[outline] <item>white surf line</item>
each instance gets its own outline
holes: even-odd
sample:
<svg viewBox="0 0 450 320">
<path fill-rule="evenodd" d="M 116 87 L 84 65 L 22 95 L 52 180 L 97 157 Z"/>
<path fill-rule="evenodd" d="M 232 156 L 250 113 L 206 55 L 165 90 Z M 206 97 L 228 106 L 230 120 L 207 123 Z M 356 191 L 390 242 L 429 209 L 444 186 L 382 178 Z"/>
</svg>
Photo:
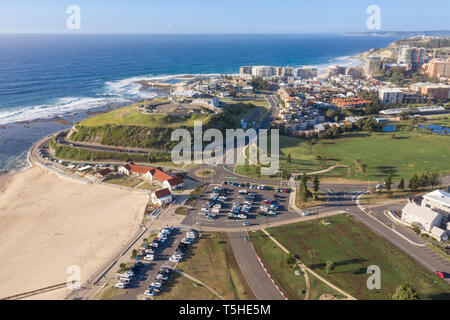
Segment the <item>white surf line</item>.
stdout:
<svg viewBox="0 0 450 320">
<path fill-rule="evenodd" d="M 393 232 L 415 246 L 424 247 L 427 245 L 414 242 L 397 231 L 387 226 L 376 218 L 371 215 L 364 210 L 364 209 L 360 204 L 360 197 L 364 195 L 364 194 L 368 194 L 367 192 L 363 192 L 356 197 L 356 203 L 359 209 L 368 216 L 370 217 L 386 228 Z"/>
</svg>

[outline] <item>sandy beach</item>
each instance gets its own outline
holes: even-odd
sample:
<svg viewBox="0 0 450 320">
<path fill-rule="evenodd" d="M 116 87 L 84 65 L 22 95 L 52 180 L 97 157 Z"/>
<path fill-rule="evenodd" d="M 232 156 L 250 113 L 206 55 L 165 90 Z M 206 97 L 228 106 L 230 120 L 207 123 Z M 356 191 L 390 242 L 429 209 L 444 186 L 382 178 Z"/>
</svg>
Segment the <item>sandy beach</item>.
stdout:
<svg viewBox="0 0 450 320">
<path fill-rule="evenodd" d="M 7 177 L 0 177 L 0 261 L 3 261 L 0 271 L 0 298 L 66 282 L 70 275 L 66 271 L 70 265 L 80 266 L 82 282 L 107 261 L 136 231 L 142 219 L 147 199 L 147 195 L 95 184 L 85 184 L 61 178 L 40 168 L 34 167 L 23 172 L 13 175 L 8 183 L 1 190 L 1 185 Z M 68 292 L 68 288 L 29 297 L 32 299 L 62 299 Z"/>
</svg>

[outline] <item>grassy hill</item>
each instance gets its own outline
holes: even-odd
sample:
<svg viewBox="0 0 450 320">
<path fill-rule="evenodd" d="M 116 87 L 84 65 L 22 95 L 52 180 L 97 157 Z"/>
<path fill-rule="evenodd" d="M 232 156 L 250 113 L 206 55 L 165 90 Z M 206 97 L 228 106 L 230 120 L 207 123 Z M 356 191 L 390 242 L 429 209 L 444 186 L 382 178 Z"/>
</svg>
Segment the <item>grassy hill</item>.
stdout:
<svg viewBox="0 0 450 320">
<path fill-rule="evenodd" d="M 177 143 L 170 141 L 172 131 L 178 128 L 192 129 L 195 121 L 202 121 L 203 129 L 216 128 L 223 131 L 229 128 L 235 128 L 239 127 L 239 121 L 247 114 L 260 110 L 262 115 L 267 108 L 267 104 L 266 100 L 236 101 L 227 99 L 222 105 L 223 111 L 215 114 L 209 114 L 195 113 L 187 115 L 157 114 L 144 114 L 132 105 L 118 109 L 86 119 L 75 126 L 75 132 L 71 135 L 70 140 L 77 142 L 89 142 L 100 143 L 104 145 L 156 149 L 170 149 Z"/>
</svg>

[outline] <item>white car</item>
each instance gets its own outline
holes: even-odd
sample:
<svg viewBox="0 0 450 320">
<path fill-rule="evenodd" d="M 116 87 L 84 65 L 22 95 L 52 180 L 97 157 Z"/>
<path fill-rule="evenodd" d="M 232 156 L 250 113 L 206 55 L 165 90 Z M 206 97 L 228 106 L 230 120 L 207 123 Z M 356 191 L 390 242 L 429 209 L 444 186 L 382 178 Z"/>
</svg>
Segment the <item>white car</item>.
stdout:
<svg viewBox="0 0 450 320">
<path fill-rule="evenodd" d="M 116 283 L 114 287 L 117 288 L 121 289 L 125 289 L 127 286 L 127 284 L 123 282 L 120 282 L 120 281 Z"/>
<path fill-rule="evenodd" d="M 146 249 L 145 252 L 147 254 L 154 254 L 155 252 L 155 250 L 150 248 L 148 249 Z"/>
<path fill-rule="evenodd" d="M 196 238 L 196 234 L 193 232 L 189 232 L 185 235 L 189 238 L 195 239 Z"/>
<path fill-rule="evenodd" d="M 149 289 L 147 289 L 144 293 L 144 295 L 149 296 L 153 296 L 155 295 L 153 290 Z"/>
<path fill-rule="evenodd" d="M 153 254 L 149 254 L 145 256 L 144 259 L 144 260 L 148 261 L 152 261 L 154 260 L 154 256 Z"/>
<path fill-rule="evenodd" d="M 174 257 L 172 255 L 169 259 L 169 261 L 177 263 L 181 260 Z"/>
<path fill-rule="evenodd" d="M 156 288 L 161 288 L 162 284 L 161 282 L 155 281 L 151 283 L 151 287 L 152 286 Z"/>
<path fill-rule="evenodd" d="M 168 277 L 162 274 L 158 274 L 157 276 L 157 280 L 161 280 L 166 281 L 168 280 Z"/>
</svg>

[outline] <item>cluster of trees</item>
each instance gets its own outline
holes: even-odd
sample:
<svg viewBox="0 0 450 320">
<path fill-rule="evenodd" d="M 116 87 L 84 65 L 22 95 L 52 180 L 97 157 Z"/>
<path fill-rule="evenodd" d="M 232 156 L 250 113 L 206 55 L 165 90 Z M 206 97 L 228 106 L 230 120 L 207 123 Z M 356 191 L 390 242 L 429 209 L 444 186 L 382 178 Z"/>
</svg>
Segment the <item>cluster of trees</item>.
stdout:
<svg viewBox="0 0 450 320">
<path fill-rule="evenodd" d="M 410 179 L 408 185 L 409 189 L 414 191 L 417 190 L 423 189 L 426 187 L 430 186 L 434 187 L 438 185 L 439 183 L 439 174 L 437 173 L 431 173 L 427 170 L 424 170 L 424 171 L 420 176 L 416 174 Z"/>
<path fill-rule="evenodd" d="M 259 77 L 254 77 L 256 78 L 253 78 L 250 84 L 254 89 L 263 91 L 267 91 L 271 89 L 271 87 L 270 83 L 265 80 L 264 79 Z"/>
<path fill-rule="evenodd" d="M 413 286 L 409 283 L 405 283 L 396 289 L 396 291 L 392 298 L 394 300 L 420 300 L 420 297 Z"/>
<path fill-rule="evenodd" d="M 380 71 L 376 78 L 384 81 L 389 80 L 397 85 L 404 85 L 408 83 L 423 82 L 432 80 L 425 74 L 422 74 L 418 71 L 413 71 L 411 70 L 407 71 L 403 68 L 393 67 L 388 69 Z"/>
<path fill-rule="evenodd" d="M 378 131 L 382 129 L 382 125 L 370 118 L 365 119 L 358 119 L 355 123 L 341 127 L 333 126 L 327 129 L 326 131 L 317 133 L 312 133 L 311 136 L 312 138 L 325 139 L 333 139 L 339 136 L 343 133 L 354 132 L 358 132 L 362 131 L 365 132 L 369 132 Z"/>
<path fill-rule="evenodd" d="M 310 191 L 307 186 L 307 183 L 309 179 L 306 175 L 307 174 L 303 173 L 299 187 L 297 196 L 299 196 L 302 203 L 304 203 L 308 201 L 308 200 L 312 198 L 317 199 L 320 186 L 320 182 L 319 177 L 318 175 L 315 175 L 313 179 L 313 192 Z"/>
</svg>

